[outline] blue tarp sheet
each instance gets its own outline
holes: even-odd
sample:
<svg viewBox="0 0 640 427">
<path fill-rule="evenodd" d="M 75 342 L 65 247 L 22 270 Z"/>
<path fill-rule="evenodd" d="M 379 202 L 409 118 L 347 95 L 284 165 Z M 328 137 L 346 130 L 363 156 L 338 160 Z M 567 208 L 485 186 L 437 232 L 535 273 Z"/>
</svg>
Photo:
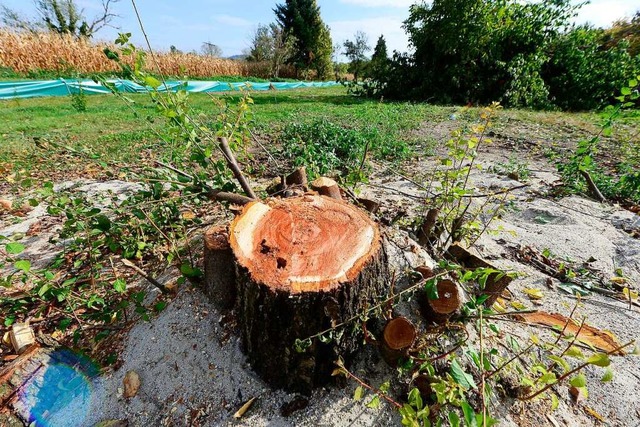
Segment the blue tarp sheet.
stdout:
<svg viewBox="0 0 640 427">
<path fill-rule="evenodd" d="M 0 99 L 26 98 L 44 96 L 63 96 L 82 91 L 87 94 L 101 94 L 110 93 L 110 90 L 102 85 L 91 80 L 62 79 L 42 81 L 20 81 L 0 82 Z M 247 89 L 259 91 L 263 91 L 271 89 L 280 90 L 315 87 L 328 87 L 338 85 L 338 82 L 278 82 L 268 83 L 240 82 L 234 83 L 215 81 L 186 81 L 186 88 L 187 92 L 224 92 L 242 89 Z M 142 93 L 147 92 L 149 88 L 127 80 L 111 79 L 107 81 L 115 86 L 118 91 L 129 93 Z M 169 80 L 157 90 L 162 91 L 175 91 L 185 84 L 181 81 Z"/>
</svg>

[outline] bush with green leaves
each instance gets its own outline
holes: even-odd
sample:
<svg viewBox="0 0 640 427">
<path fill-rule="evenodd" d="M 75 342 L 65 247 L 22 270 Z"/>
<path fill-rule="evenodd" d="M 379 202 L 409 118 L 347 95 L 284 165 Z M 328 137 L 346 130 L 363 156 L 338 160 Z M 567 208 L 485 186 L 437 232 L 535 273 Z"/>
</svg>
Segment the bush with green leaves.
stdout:
<svg viewBox="0 0 640 427">
<path fill-rule="evenodd" d="M 599 133 L 591 138 L 579 141 L 575 152 L 568 158 L 557 156 L 557 166 L 562 176 L 564 182 L 570 191 L 583 192 L 590 191 L 584 178 L 584 173 L 588 174 L 604 197 L 627 204 L 640 204 L 640 169 L 637 160 L 624 158 L 614 166 L 613 170 L 603 167 L 597 160 L 599 152 L 603 150 L 602 143 L 602 137 L 612 136 L 614 121 L 619 118 L 622 109 L 636 106 L 640 98 L 640 74 L 628 81 L 626 86 L 621 88 L 621 95 L 616 98 L 620 102 L 615 106 L 610 106 L 605 109 L 606 116 Z"/>
<path fill-rule="evenodd" d="M 284 127 L 281 137 L 285 156 L 293 160 L 295 165 L 305 165 L 311 178 L 336 170 L 347 173 L 357 167 L 359 161 L 362 157 L 368 144 L 368 136 L 360 131 L 343 127 L 325 119 L 320 119 L 309 123 L 294 121 L 290 122 Z"/>
<path fill-rule="evenodd" d="M 506 106 L 545 108 L 553 106 L 572 110 L 597 108 L 608 100 L 608 96 L 638 64 L 638 59 L 631 56 L 626 42 L 607 44 L 603 31 L 585 27 L 574 27 L 571 20 L 581 5 L 575 5 L 569 0 L 544 0 L 537 2 L 522 2 L 515 0 L 434 0 L 431 4 L 419 3 L 411 6 L 409 18 L 403 23 L 414 53 L 395 54 L 384 76 L 377 77 L 378 86 L 363 94 L 399 99 L 414 99 L 449 104 L 487 104 L 497 100 Z"/>
<path fill-rule="evenodd" d="M 627 78 L 635 71 L 640 69 L 640 57 L 633 58 L 627 50 L 628 44 L 625 40 L 604 50 L 602 46 L 604 31 L 586 26 L 579 26 L 558 37 L 550 46 L 549 60 L 542 69 L 542 76 L 548 87 L 550 101 L 555 105 L 566 110 L 576 110 L 593 109 L 608 104 L 615 92 L 627 83 Z"/>
</svg>

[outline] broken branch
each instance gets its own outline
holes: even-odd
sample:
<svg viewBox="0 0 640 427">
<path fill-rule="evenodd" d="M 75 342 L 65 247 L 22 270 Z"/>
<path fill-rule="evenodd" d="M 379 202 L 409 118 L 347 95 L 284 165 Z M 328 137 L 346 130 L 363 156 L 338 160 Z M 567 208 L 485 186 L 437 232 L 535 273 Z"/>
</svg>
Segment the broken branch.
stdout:
<svg viewBox="0 0 640 427">
<path fill-rule="evenodd" d="M 252 199 L 259 199 L 253 191 L 250 185 L 242 173 L 238 164 L 229 146 L 226 138 L 222 137 L 218 139 L 220 147 L 223 153 L 228 165 L 235 177 L 238 181 L 243 189 L 246 195 Z"/>
</svg>

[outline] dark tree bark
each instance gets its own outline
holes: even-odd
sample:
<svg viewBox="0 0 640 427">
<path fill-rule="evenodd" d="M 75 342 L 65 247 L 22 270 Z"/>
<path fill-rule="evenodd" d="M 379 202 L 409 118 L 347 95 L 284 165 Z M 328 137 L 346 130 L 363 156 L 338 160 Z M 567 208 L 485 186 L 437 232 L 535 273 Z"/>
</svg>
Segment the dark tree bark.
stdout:
<svg viewBox="0 0 640 427">
<path fill-rule="evenodd" d="M 338 355 L 347 360 L 360 347 L 362 340 L 351 324 L 334 331 L 341 336 L 326 344 L 315 338 L 301 353 L 294 349 L 295 340 L 302 340 L 357 316 L 386 295 L 390 281 L 386 256 L 383 250 L 378 226 L 369 219 L 365 213 L 352 205 L 323 196 L 306 196 L 271 201 L 267 204 L 259 202 L 250 203 L 233 222 L 230 229 L 230 242 L 237 264 L 238 280 L 237 313 L 244 347 L 251 365 L 272 386 L 309 394 L 312 388 L 327 383 Z"/>
</svg>

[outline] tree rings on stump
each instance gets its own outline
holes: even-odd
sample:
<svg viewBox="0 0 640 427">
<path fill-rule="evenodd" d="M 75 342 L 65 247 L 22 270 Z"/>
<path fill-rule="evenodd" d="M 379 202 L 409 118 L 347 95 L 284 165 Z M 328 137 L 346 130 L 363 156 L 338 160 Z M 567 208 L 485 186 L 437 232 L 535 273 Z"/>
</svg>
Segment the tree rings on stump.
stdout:
<svg viewBox="0 0 640 427">
<path fill-rule="evenodd" d="M 294 350 L 294 344 L 360 314 L 386 295 L 389 281 L 388 267 L 377 225 L 362 211 L 350 204 L 323 196 L 309 195 L 301 197 L 249 203 L 232 223 L 230 229 L 230 242 L 237 266 L 238 316 L 244 348 L 253 367 L 270 385 L 308 394 L 313 387 L 327 382 L 334 367 L 333 363 L 339 355 L 346 359 L 359 347 L 361 340 L 354 331 L 354 324 L 334 330 L 332 342 L 324 343 L 317 339 L 304 343 L 302 352 Z"/>
<path fill-rule="evenodd" d="M 444 323 L 460 309 L 462 305 L 463 295 L 462 291 L 457 283 L 448 279 L 442 279 L 437 281 L 435 285 L 437 290 L 438 298 L 434 299 L 430 299 L 425 294 L 422 303 L 424 314 L 427 319 L 437 323 Z"/>
<path fill-rule="evenodd" d="M 417 336 L 417 332 L 415 326 L 407 319 L 403 317 L 396 317 L 387 323 L 383 331 L 383 335 L 381 351 L 382 356 L 389 365 L 396 366 L 400 358 L 408 356 L 408 351 L 414 343 Z"/>
</svg>

